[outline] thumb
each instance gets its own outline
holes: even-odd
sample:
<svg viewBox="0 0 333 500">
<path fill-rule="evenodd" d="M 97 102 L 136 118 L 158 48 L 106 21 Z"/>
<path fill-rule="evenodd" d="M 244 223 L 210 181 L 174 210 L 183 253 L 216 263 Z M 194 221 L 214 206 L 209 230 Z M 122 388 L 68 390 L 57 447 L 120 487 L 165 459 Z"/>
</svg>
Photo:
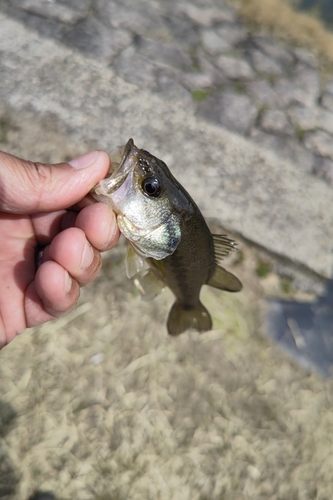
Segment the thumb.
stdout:
<svg viewBox="0 0 333 500">
<path fill-rule="evenodd" d="M 0 151 L 0 210 L 14 214 L 28 214 L 58 210 L 70 207 L 78 202 L 107 174 L 110 163 L 107 153 L 100 151 L 93 151 L 85 154 L 68 163 L 61 163 L 53 165 L 27 161 Z"/>
</svg>

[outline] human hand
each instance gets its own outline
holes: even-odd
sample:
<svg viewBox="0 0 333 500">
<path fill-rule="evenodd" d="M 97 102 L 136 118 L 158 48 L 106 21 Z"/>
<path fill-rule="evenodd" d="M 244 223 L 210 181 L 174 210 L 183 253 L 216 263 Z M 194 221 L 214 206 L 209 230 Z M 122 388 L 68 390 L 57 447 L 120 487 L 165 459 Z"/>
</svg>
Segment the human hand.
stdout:
<svg viewBox="0 0 333 500">
<path fill-rule="evenodd" d="M 74 308 L 78 300 L 80 287 L 92 281 L 97 275 L 101 267 L 101 259 L 100 252 L 112 248 L 120 237 L 114 213 L 108 205 L 101 203 L 96 203 L 87 195 L 92 187 L 106 176 L 109 166 L 109 157 L 104 151 L 90 152 L 69 163 L 50 165 L 26 161 L 0 151 L 0 348 L 7 344 L 18 334 L 22 333 L 26 328 L 35 326 L 64 315 Z M 35 263 L 36 253 L 40 247 L 45 247 L 38 270 Z"/>
</svg>

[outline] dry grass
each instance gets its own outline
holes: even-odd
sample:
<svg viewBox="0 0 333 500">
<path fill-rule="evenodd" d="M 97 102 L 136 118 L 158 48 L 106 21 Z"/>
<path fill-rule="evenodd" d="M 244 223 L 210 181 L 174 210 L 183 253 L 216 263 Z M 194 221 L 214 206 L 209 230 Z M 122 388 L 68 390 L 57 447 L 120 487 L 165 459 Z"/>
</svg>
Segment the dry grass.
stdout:
<svg viewBox="0 0 333 500">
<path fill-rule="evenodd" d="M 295 11 L 288 2 L 281 0 L 231 0 L 232 4 L 237 6 L 242 17 L 249 23 L 257 28 L 267 28 L 273 35 L 283 39 L 290 43 L 311 49 L 327 61 L 332 68 L 333 61 L 333 34 L 329 31 L 316 19 L 307 14 Z"/>
<path fill-rule="evenodd" d="M 285 500 L 330 499 L 333 485 L 333 450 L 331 432 L 333 421 L 332 382 L 326 382 L 297 368 L 256 334 L 251 290 L 248 285 L 243 294 L 233 295 L 206 288 L 203 300 L 213 314 L 215 330 L 202 335 L 187 333 L 174 340 L 167 336 L 164 323 L 172 298 L 168 292 L 151 303 L 142 303 L 133 292 L 132 283 L 125 279 L 123 266 L 118 260 L 124 249 L 118 247 L 104 262 L 104 271 L 94 284 L 85 289 L 79 307 L 67 317 L 32 330 L 18 338 L 0 354 L 0 412 L 4 423 L 0 446 L 3 467 L 0 471 L 0 486 L 6 483 L 12 486 L 12 493 L 3 498 L 14 500 L 27 500 L 35 490 L 52 491 L 58 500 L 113 500 L 138 499 L 185 500 L 260 499 Z"/>
</svg>

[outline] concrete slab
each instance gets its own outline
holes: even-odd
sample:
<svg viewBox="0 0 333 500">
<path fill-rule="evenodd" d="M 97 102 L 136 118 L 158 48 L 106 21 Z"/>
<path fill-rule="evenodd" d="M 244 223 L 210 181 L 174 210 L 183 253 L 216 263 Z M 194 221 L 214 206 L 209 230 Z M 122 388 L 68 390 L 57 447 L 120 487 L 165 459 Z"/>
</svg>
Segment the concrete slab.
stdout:
<svg viewBox="0 0 333 500">
<path fill-rule="evenodd" d="M 27 112 L 32 113 L 36 120 L 46 120 L 76 142 L 82 142 L 82 153 L 88 144 L 109 150 L 133 137 L 137 145 L 148 150 L 165 161 L 194 198 L 206 216 L 216 219 L 221 225 L 241 234 L 247 239 L 324 277 L 331 277 L 333 266 L 333 198 L 332 188 L 293 165 L 255 146 L 248 141 L 194 117 L 193 111 L 179 101 L 167 102 L 156 95 L 123 81 L 103 64 L 73 52 L 51 40 L 44 39 L 20 24 L 0 14 L 0 101 L 16 122 Z"/>
</svg>

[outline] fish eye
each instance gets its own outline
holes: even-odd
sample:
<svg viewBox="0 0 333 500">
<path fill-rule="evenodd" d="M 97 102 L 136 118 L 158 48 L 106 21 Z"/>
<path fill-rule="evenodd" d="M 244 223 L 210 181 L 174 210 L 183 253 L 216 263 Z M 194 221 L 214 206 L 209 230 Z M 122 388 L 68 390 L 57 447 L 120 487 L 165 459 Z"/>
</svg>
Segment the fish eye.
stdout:
<svg viewBox="0 0 333 500">
<path fill-rule="evenodd" d="M 162 190 L 162 184 L 160 180 L 157 177 L 153 176 L 149 176 L 144 179 L 141 185 L 142 189 L 143 189 L 144 193 L 150 197 L 157 197 L 161 194 Z"/>
</svg>

